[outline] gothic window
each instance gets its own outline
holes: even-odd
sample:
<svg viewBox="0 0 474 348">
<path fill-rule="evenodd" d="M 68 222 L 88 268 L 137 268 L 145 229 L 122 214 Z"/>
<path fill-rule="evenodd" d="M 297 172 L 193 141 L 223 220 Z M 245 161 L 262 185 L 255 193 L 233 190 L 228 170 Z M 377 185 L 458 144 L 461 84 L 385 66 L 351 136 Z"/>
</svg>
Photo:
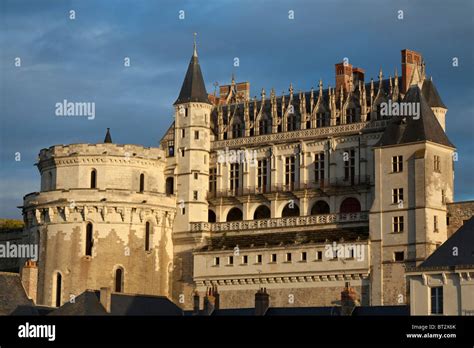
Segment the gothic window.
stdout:
<svg viewBox="0 0 474 348">
<path fill-rule="evenodd" d="M 209 171 L 209 192 L 214 193 L 216 192 L 217 188 L 217 168 L 210 168 Z"/>
<path fill-rule="evenodd" d="M 90 188 L 95 189 L 97 186 L 97 173 L 95 169 L 94 168 L 91 172 L 90 179 Z"/>
<path fill-rule="evenodd" d="M 403 156 L 399 155 L 401 156 L 392 156 L 392 172 L 396 173 L 397 172 L 402 172 L 403 170 Z"/>
<path fill-rule="evenodd" d="M 144 192 L 145 184 L 145 177 L 143 173 L 141 174 L 140 175 L 140 181 L 139 188 L 139 192 L 143 193 Z"/>
<path fill-rule="evenodd" d="M 92 223 L 88 223 L 86 227 L 86 236 L 85 251 L 85 255 L 88 256 L 92 256 L 93 240 L 93 227 Z"/>
<path fill-rule="evenodd" d="M 315 155 L 315 160 L 314 164 L 315 168 L 315 182 L 318 183 L 324 183 L 325 171 L 325 154 L 326 153 L 322 152 Z"/>
<path fill-rule="evenodd" d="M 146 222 L 145 229 L 145 251 L 149 251 L 151 250 L 150 245 L 151 230 L 151 226 L 150 222 Z"/>
<path fill-rule="evenodd" d="M 353 186 L 355 179 L 355 151 L 354 149 L 350 149 L 343 154 L 344 158 L 344 181 L 349 181 Z"/>
<path fill-rule="evenodd" d="M 61 306 L 62 288 L 62 277 L 61 273 L 57 272 L 55 278 L 55 305 L 56 307 L 60 307 Z"/>
<path fill-rule="evenodd" d="M 230 167 L 230 191 L 237 195 L 239 188 L 240 166 L 240 164 L 238 163 L 232 163 Z"/>
<path fill-rule="evenodd" d="M 297 118 L 295 114 L 293 113 L 292 113 L 288 115 L 287 120 L 287 131 L 292 131 L 297 130 Z"/>
<path fill-rule="evenodd" d="M 348 108 L 346 111 L 346 123 L 352 123 L 356 122 L 356 112 L 355 108 Z"/>
<path fill-rule="evenodd" d="M 119 267 L 115 270 L 115 292 L 120 293 L 124 291 L 124 275 L 123 268 Z"/>
<path fill-rule="evenodd" d="M 261 120 L 259 122 L 259 135 L 270 134 L 271 134 L 271 121 L 266 117 L 268 116 L 263 116 Z"/>
<path fill-rule="evenodd" d="M 392 190 L 392 204 L 398 204 L 401 202 L 403 202 L 403 188 L 396 188 Z"/>
<path fill-rule="evenodd" d="M 258 192 L 261 193 L 265 193 L 267 188 L 267 159 L 263 159 L 258 161 L 257 172 L 257 184 Z"/>
<path fill-rule="evenodd" d="M 395 233 L 399 233 L 404 231 L 404 216 L 395 216 L 393 217 L 392 218 L 392 232 Z"/>
<path fill-rule="evenodd" d="M 237 138 L 242 137 L 242 128 L 243 128 L 241 124 L 239 123 L 234 123 L 232 129 L 232 138 Z"/>
<path fill-rule="evenodd" d="M 290 156 L 285 158 L 285 189 L 290 191 L 294 189 L 295 179 L 295 156 Z"/>
<path fill-rule="evenodd" d="M 437 287 L 431 287 L 431 311 L 430 309 L 431 314 L 443 314 L 443 288 L 444 287 L 441 286 Z"/>
</svg>

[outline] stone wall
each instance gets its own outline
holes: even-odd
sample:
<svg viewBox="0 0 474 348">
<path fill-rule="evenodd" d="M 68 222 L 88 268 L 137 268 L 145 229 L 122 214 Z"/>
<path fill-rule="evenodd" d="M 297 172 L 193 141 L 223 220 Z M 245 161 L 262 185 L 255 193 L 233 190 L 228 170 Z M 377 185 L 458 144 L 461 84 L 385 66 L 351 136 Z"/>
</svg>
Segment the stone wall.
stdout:
<svg viewBox="0 0 474 348">
<path fill-rule="evenodd" d="M 448 238 L 454 233 L 462 226 L 464 222 L 470 219 L 474 214 L 474 201 L 464 201 L 462 202 L 458 202 L 448 203 L 447 205 L 449 222 L 448 227 Z"/>
</svg>

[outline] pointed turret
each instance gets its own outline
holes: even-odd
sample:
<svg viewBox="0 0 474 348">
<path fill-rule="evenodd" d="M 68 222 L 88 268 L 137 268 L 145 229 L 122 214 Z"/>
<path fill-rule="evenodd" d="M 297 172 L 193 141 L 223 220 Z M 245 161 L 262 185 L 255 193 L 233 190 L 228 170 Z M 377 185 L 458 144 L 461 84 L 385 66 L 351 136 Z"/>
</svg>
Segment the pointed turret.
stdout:
<svg viewBox="0 0 474 348">
<path fill-rule="evenodd" d="M 110 128 L 107 128 L 107 130 L 106 135 L 104 139 L 104 143 L 112 143 L 112 140 L 110 132 Z"/>
<path fill-rule="evenodd" d="M 199 102 L 206 103 L 210 104 L 204 82 L 201 70 L 198 59 L 196 43 L 195 41 L 194 44 L 193 55 L 192 55 L 178 99 L 175 101 L 174 105 L 190 102 Z"/>
</svg>

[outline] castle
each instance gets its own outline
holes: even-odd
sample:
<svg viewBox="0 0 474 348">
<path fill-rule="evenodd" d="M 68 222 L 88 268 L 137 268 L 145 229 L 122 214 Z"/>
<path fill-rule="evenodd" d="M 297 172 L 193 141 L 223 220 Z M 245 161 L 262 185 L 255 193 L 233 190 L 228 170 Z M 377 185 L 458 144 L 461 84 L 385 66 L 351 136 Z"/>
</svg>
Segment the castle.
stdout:
<svg viewBox="0 0 474 348">
<path fill-rule="evenodd" d="M 291 84 L 288 94 L 277 96 L 273 90 L 268 94 L 262 90 L 260 99 L 250 97 L 249 82 L 220 86 L 218 94 L 207 94 L 195 46 L 178 98 L 174 104 L 174 121 L 163 137 L 158 148 L 115 144 L 108 129 L 104 143 L 60 145 L 41 150 L 37 164 L 41 177 L 41 191 L 25 195 L 22 209 L 27 231 L 39 246 L 40 254 L 37 264 L 29 263 L 23 269 L 28 293 L 39 304 L 59 306 L 88 289 L 110 288 L 116 292 L 165 295 L 184 308 L 193 308 L 193 293 L 204 293 L 208 287 L 219 287 L 222 308 L 252 307 L 253 295 L 257 289 L 265 286 L 276 306 L 332 306 L 340 297 L 340 292 L 348 282 L 357 291 L 361 305 L 396 305 L 409 303 L 405 267 L 417 266 L 448 238 L 447 203 L 453 202 L 453 156 L 455 149 L 445 134 L 445 117 L 447 110 L 426 70 L 421 54 L 407 49 L 401 51 L 401 73 L 385 79 L 381 70 L 377 81 L 366 81 L 364 70 L 345 62 L 335 65 L 335 87 L 324 88 L 320 80 L 318 89 L 305 92 L 295 92 Z M 395 106 L 406 113 L 392 113 Z"/>
</svg>

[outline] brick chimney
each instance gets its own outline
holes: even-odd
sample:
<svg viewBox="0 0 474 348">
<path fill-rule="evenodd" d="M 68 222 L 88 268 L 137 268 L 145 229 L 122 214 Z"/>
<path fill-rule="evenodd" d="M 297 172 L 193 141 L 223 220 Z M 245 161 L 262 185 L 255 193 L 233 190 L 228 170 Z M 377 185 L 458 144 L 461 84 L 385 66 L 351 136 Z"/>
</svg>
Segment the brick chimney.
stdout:
<svg viewBox="0 0 474 348">
<path fill-rule="evenodd" d="M 218 310 L 219 309 L 220 301 L 220 296 L 218 292 L 217 286 L 213 286 L 209 288 L 208 287 L 207 293 L 204 299 L 204 315 L 210 315 L 212 314 L 214 310 Z"/>
<path fill-rule="evenodd" d="M 336 86 L 335 88 L 336 94 L 340 93 L 341 86 L 342 86 L 345 94 L 348 93 L 349 89 L 349 82 L 351 77 L 353 73 L 353 68 L 351 64 L 342 62 L 340 63 L 335 64 L 336 80 Z"/>
<path fill-rule="evenodd" d="M 198 292 L 196 290 L 193 297 L 193 315 L 199 315 L 200 305 L 200 297 Z"/>
<path fill-rule="evenodd" d="M 111 311 L 111 289 L 108 287 L 101 287 L 100 290 L 100 302 L 102 306 L 103 306 L 107 313 L 110 313 Z"/>
<path fill-rule="evenodd" d="M 359 304 L 357 300 L 357 294 L 354 288 L 350 287 L 350 283 L 346 282 L 344 290 L 341 293 L 341 315 L 348 316 L 352 315 L 352 313 L 355 307 Z"/>
<path fill-rule="evenodd" d="M 22 270 L 21 275 L 21 280 L 28 298 L 32 300 L 36 305 L 37 299 L 37 290 L 38 274 L 38 270 L 36 261 L 28 260 L 25 264 Z"/>
<path fill-rule="evenodd" d="M 223 85 L 219 87 L 219 96 L 214 99 L 214 103 L 218 103 L 220 105 L 225 105 L 229 102 L 229 98 L 232 90 L 234 90 L 234 95 L 233 95 L 238 102 L 242 102 L 250 99 L 250 82 L 244 82 L 236 83 L 233 79 L 231 85 Z"/>
<path fill-rule="evenodd" d="M 401 93 L 405 94 L 409 87 L 410 81 L 413 73 L 416 69 L 421 67 L 423 59 L 421 54 L 412 50 L 405 49 L 401 51 L 402 65 L 402 76 Z"/>
<path fill-rule="evenodd" d="M 258 316 L 264 316 L 267 311 L 269 307 L 269 295 L 266 290 L 266 288 L 260 288 L 258 292 L 255 295 L 255 315 Z"/>
</svg>

